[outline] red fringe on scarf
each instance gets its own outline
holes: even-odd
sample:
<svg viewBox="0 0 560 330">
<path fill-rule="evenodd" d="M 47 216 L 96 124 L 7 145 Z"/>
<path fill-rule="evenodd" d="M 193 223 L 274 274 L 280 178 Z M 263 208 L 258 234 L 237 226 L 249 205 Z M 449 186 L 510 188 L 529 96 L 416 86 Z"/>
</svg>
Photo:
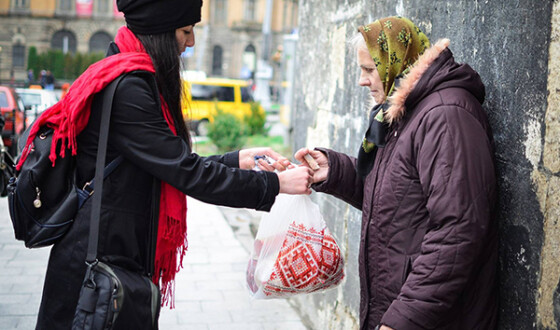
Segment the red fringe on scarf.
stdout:
<svg viewBox="0 0 560 330">
<path fill-rule="evenodd" d="M 186 196 L 181 192 L 169 184 L 162 182 L 161 187 L 157 247 L 154 268 L 154 276 L 161 275 L 161 282 L 160 289 L 162 296 L 162 306 L 169 304 L 172 310 L 174 307 L 175 275 L 182 267 L 183 258 L 188 248 L 186 214 L 187 210 L 186 201 Z M 168 111 L 168 106 L 164 99 L 160 95 L 160 98 L 163 109 L 167 110 L 163 112 L 165 118 L 170 128 L 174 134 L 177 134 L 172 117 Z"/>
<path fill-rule="evenodd" d="M 172 310 L 175 306 L 174 302 L 175 280 L 175 273 L 179 271 L 182 267 L 183 258 L 187 250 L 188 246 L 186 235 L 186 223 L 168 217 L 166 220 L 160 218 L 158 234 L 158 247 L 155 260 L 153 282 L 158 283 L 158 275 L 161 274 L 161 284 L 160 286 L 162 306 L 169 305 Z"/>
</svg>

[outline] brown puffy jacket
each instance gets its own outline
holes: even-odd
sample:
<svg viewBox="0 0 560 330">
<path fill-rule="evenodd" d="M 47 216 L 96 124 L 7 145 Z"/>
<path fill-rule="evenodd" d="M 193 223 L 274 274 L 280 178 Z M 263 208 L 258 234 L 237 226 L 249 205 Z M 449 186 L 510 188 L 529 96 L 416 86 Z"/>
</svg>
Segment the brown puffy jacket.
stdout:
<svg viewBox="0 0 560 330">
<path fill-rule="evenodd" d="M 478 74 L 466 64 L 457 64 L 448 48 L 449 40 L 441 40 L 424 53 L 409 74 L 402 79 L 390 100 L 391 104 L 385 118 L 392 122 L 386 140 L 386 146 L 378 150 L 373 169 L 363 181 L 355 171 L 356 158 L 322 148 L 329 158 L 329 175 L 326 181 L 314 186 L 315 190 L 335 195 L 363 211 L 363 218 L 359 260 L 359 270 L 361 287 L 360 318 L 361 329 L 372 329 L 381 323 L 398 330 L 419 329 L 495 329 L 497 317 L 497 224 L 493 214 L 496 197 L 496 182 L 493 158 L 493 139 L 486 115 L 481 106 L 484 99 L 484 87 Z"/>
</svg>

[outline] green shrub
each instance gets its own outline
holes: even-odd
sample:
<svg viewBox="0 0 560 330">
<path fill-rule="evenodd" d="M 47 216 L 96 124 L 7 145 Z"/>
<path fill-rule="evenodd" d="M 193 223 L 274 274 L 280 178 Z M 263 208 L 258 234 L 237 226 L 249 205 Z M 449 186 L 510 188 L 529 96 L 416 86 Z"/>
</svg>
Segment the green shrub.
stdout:
<svg viewBox="0 0 560 330">
<path fill-rule="evenodd" d="M 246 131 L 244 123 L 233 114 L 225 112 L 216 106 L 217 113 L 214 117 L 214 122 L 208 125 L 208 133 L 207 135 L 216 146 L 220 152 L 226 152 L 240 149 L 245 144 L 246 138 Z"/>
<path fill-rule="evenodd" d="M 75 79 L 80 75 L 92 64 L 104 58 L 104 53 L 91 53 L 87 54 L 77 53 L 74 54 L 70 53 L 65 54 L 60 50 L 49 50 L 38 55 L 36 47 L 30 47 L 28 54 L 28 69 L 33 69 L 36 78 L 42 69 L 51 70 L 51 71 L 56 79 L 65 79 L 70 80 Z"/>
<path fill-rule="evenodd" d="M 34 77 L 38 77 L 39 73 L 39 70 L 37 69 L 39 66 L 38 64 L 39 60 L 36 47 L 32 46 L 29 48 L 28 55 L 28 66 L 27 70 L 32 69 L 34 74 Z"/>
<path fill-rule="evenodd" d="M 259 102 L 251 102 L 250 104 L 251 114 L 244 117 L 245 124 L 247 125 L 248 135 L 267 135 L 269 128 L 265 128 L 266 120 L 266 115 L 265 111 L 261 107 Z"/>
</svg>

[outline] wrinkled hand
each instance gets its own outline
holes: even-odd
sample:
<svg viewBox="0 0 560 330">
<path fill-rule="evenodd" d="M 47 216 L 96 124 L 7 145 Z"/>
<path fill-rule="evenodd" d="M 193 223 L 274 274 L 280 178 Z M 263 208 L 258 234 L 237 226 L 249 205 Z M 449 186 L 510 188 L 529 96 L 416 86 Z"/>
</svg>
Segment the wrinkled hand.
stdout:
<svg viewBox="0 0 560 330">
<path fill-rule="evenodd" d="M 328 159 L 326 155 L 322 152 L 317 150 L 311 150 L 307 148 L 301 148 L 296 152 L 294 156 L 296 160 L 300 162 L 307 167 L 311 168 L 310 164 L 305 160 L 304 155 L 309 154 L 316 161 L 319 166 L 318 170 L 313 171 L 313 183 L 317 183 L 326 180 L 329 170 Z"/>
<path fill-rule="evenodd" d="M 311 189 L 309 188 L 312 182 L 313 171 L 305 166 L 300 166 L 278 173 L 278 175 L 280 186 L 280 193 L 293 194 L 311 194 Z"/>
<path fill-rule="evenodd" d="M 265 155 L 275 160 L 275 161 L 272 165 L 263 160 L 262 159 L 258 161 L 258 165 L 261 170 L 272 171 L 276 170 L 280 171 L 284 171 L 288 168 L 294 167 L 289 160 L 273 150 L 268 147 L 259 147 L 253 148 L 243 149 L 239 151 L 239 168 L 244 169 L 252 169 L 255 165 L 255 161 L 254 157 L 258 155 L 261 156 Z"/>
<path fill-rule="evenodd" d="M 394 329 L 384 325 L 382 325 L 379 330 L 394 330 Z"/>
</svg>

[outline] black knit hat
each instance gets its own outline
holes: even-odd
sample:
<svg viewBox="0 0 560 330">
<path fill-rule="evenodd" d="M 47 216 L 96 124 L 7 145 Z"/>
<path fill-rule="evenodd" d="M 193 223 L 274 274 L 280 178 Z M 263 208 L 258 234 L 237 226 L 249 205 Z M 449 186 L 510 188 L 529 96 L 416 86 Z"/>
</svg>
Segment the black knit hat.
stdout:
<svg viewBox="0 0 560 330">
<path fill-rule="evenodd" d="M 181 27 L 195 24 L 201 20 L 201 12 L 202 0 L 117 0 L 117 4 L 118 10 L 124 13 L 125 18 L 127 25 L 134 33 L 143 34 L 158 34 L 174 30 Z"/>
</svg>

